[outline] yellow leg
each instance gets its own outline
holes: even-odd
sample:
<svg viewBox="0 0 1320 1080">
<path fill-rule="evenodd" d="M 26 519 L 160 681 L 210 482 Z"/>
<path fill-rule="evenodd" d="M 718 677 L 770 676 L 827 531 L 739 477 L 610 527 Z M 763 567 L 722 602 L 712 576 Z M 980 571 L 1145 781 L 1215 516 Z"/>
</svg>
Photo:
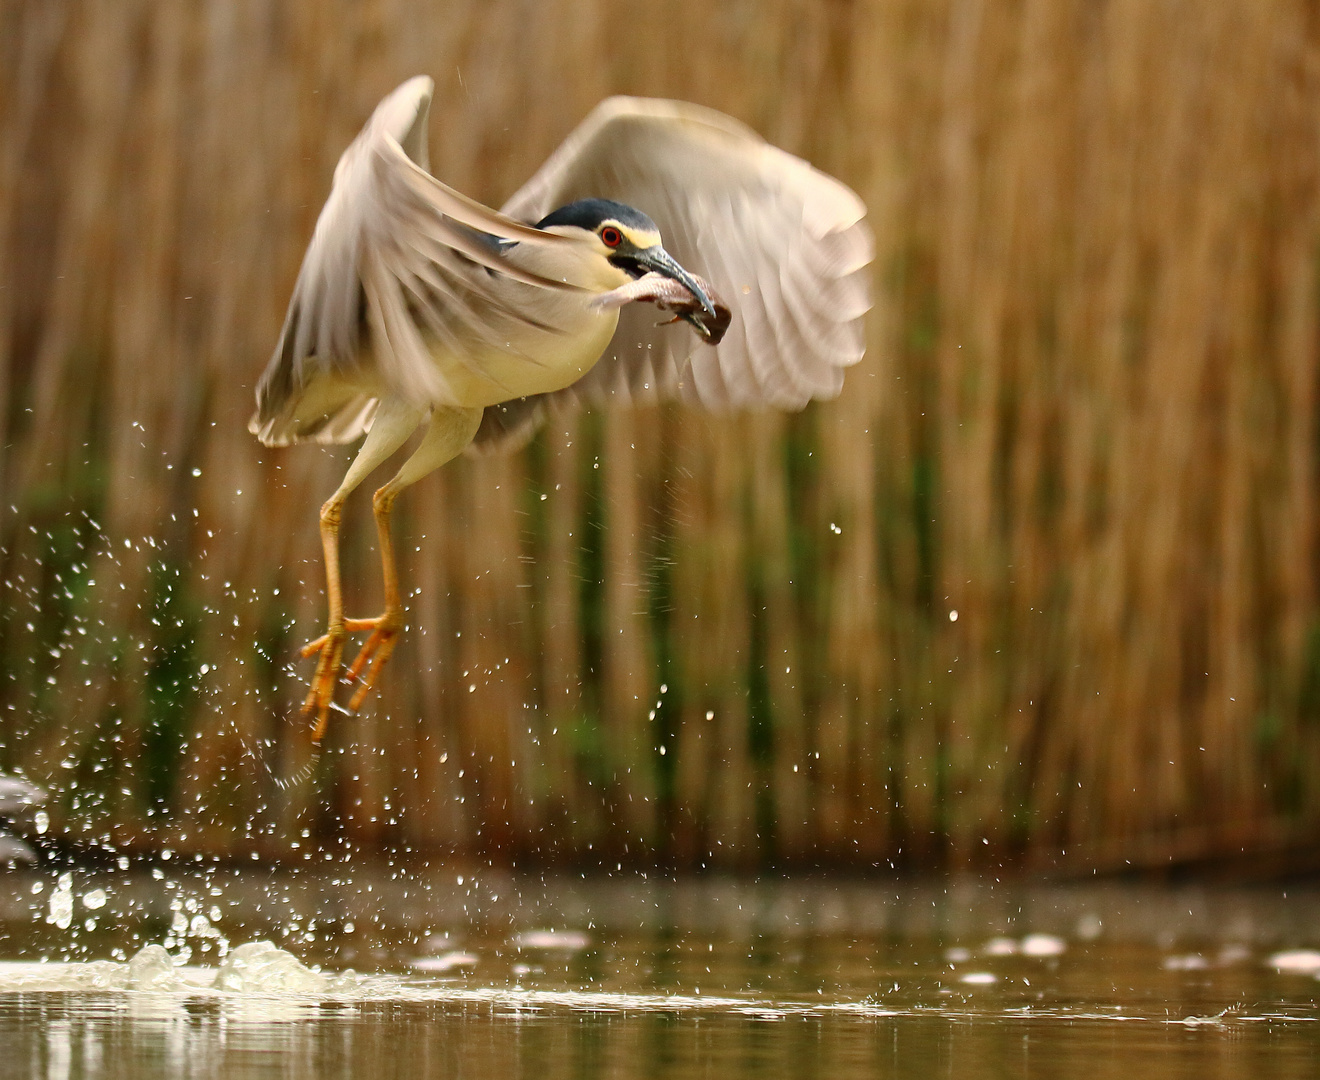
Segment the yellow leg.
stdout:
<svg viewBox="0 0 1320 1080">
<path fill-rule="evenodd" d="M 305 718 L 315 717 L 312 743 L 318 747 L 324 735 L 341 664 L 346 633 L 370 631 L 370 635 L 346 674 L 349 682 L 368 672 L 349 703 L 350 710 L 358 709 L 375 685 L 394 648 L 403 625 L 403 608 L 390 527 L 390 513 L 399 492 L 460 453 L 476 433 L 483 409 L 436 408 L 421 443 L 392 479 L 372 497 L 383 568 L 385 612 L 371 619 L 345 619 L 343 613 L 338 551 L 338 531 L 343 501 L 372 469 L 397 449 L 422 419 L 422 413 L 393 402 L 382 402 L 370 433 L 339 489 L 321 509 L 321 534 L 327 574 L 328 632 L 302 648 L 304 658 L 319 653 L 317 668 L 302 711 Z"/>
<path fill-rule="evenodd" d="M 303 647 L 300 653 L 305 657 L 319 654 L 310 689 L 302 708 L 303 719 L 314 723 L 312 743 L 319 747 L 327 726 L 328 715 L 341 665 L 344 639 L 347 633 L 369 628 L 367 621 L 344 619 L 339 559 L 339 528 L 344 501 L 369 473 L 398 449 L 424 418 L 425 413 L 390 398 L 381 402 L 368 435 L 338 489 L 320 509 L 320 530 L 326 570 L 328 613 L 326 633 Z"/>
<path fill-rule="evenodd" d="M 350 702 L 350 710 L 358 709 L 370 693 L 393 652 L 403 625 L 403 608 L 390 526 L 390 517 L 394 501 L 403 490 L 460 453 L 476 433 L 483 412 L 482 408 L 466 409 L 441 408 L 434 411 L 426 432 L 414 453 L 391 479 L 373 494 L 373 510 L 377 526 L 382 563 L 385 603 L 385 612 L 374 619 L 358 620 L 361 629 L 370 629 L 371 633 L 346 674 L 351 682 L 366 673 Z"/>
<path fill-rule="evenodd" d="M 363 621 L 372 632 L 345 676 L 350 683 L 359 678 L 369 663 L 370 667 L 350 702 L 349 710 L 357 710 L 370 692 L 393 651 L 403 624 L 403 612 L 390 528 L 390 515 L 397 492 L 391 491 L 388 485 L 376 491 L 373 497 L 373 510 L 376 521 L 381 555 L 384 583 L 385 612 L 377 618 Z"/>
</svg>

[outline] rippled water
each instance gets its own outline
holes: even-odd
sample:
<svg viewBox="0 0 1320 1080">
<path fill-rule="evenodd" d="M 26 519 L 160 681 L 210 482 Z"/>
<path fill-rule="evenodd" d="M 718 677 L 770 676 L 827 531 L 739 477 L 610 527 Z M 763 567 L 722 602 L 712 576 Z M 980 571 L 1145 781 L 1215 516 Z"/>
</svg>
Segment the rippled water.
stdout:
<svg viewBox="0 0 1320 1080">
<path fill-rule="evenodd" d="M 591 880 L 444 867 L 337 866 L 311 871 L 239 866 L 180 867 L 177 862 L 115 870 L 0 874 L 0 1077 L 452 1076 L 456 1077 L 811 1076 L 1107 1077 L 1314 1076 L 1319 1069 L 1320 894 L 1313 890 L 1010 886 L 984 879 L 941 882 L 661 880 L 633 874 Z"/>
</svg>

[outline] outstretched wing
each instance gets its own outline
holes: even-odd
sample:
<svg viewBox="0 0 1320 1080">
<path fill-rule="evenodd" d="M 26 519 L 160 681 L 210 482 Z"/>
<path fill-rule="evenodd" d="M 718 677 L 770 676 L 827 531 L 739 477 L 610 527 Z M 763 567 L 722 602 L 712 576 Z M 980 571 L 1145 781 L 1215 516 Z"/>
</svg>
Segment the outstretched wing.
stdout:
<svg viewBox="0 0 1320 1080">
<path fill-rule="evenodd" d="M 472 449 L 495 449 L 529 436 L 545 406 L 588 400 L 681 398 L 715 409 L 764 405 L 796 410 L 812 399 L 837 396 L 845 369 L 863 357 L 863 316 L 869 308 L 869 267 L 874 245 L 861 200 L 847 186 L 766 142 L 744 125 L 710 109 L 676 101 L 615 97 L 600 104 L 502 209 L 510 217 L 535 222 L 555 208 L 588 196 L 614 199 L 642 210 L 658 223 L 667 250 L 685 267 L 709 280 L 733 308 L 733 322 L 718 347 L 704 346 L 686 324 L 658 326 L 656 310 L 636 303 L 622 310 L 618 329 L 606 354 L 587 375 L 568 389 L 489 408 Z"/>
<path fill-rule="evenodd" d="M 433 82 L 418 76 L 386 97 L 338 163 L 331 191 L 302 264 L 278 344 L 260 380 L 250 429 L 269 445 L 304 440 L 346 442 L 362 434 L 375 411 L 374 387 L 420 403 L 455 404 L 454 396 L 423 340 L 424 333 L 462 363 L 473 363 L 482 346 L 503 347 L 536 315 L 528 301 L 543 289 L 571 288 L 512 264 L 503 253 L 512 244 L 574 244 L 570 238 L 531 229 L 465 197 L 428 174 L 426 128 Z"/>
</svg>

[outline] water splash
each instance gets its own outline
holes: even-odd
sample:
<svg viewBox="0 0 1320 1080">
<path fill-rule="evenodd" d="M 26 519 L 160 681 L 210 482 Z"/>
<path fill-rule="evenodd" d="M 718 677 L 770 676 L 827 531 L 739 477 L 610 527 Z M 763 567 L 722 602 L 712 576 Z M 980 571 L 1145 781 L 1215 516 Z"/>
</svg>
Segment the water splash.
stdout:
<svg viewBox="0 0 1320 1080">
<path fill-rule="evenodd" d="M 287 792 L 296 789 L 306 782 L 314 775 L 319 763 L 322 751 L 319 746 L 314 746 L 308 761 L 300 768 L 288 776 L 282 777 L 276 776 L 268 763 L 262 762 L 280 792 Z"/>
<path fill-rule="evenodd" d="M 323 995 L 355 988 L 358 978 L 350 971 L 331 977 L 312 970 L 292 954 L 267 941 L 250 942 L 231 950 L 219 967 L 182 966 L 162 944 L 147 944 L 125 963 L 109 961 L 75 962 L 0 962 L 0 994 L 19 992 L 119 991 L 194 994 L 207 991 L 226 995 Z"/>
<path fill-rule="evenodd" d="M 329 989 L 331 980 L 307 967 L 293 955 L 277 947 L 269 941 L 259 941 L 241 945 L 230 952 L 221 965 L 214 984 L 216 989 L 240 992 L 274 992 L 319 993 Z"/>
</svg>

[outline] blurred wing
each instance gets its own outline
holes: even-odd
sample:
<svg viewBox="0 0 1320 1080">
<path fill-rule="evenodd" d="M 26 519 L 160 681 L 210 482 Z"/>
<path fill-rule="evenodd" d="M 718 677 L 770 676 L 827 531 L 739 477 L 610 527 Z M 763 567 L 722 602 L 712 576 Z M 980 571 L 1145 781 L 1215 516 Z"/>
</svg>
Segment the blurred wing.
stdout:
<svg viewBox="0 0 1320 1080">
<path fill-rule="evenodd" d="M 355 438 L 369 427 L 376 403 L 366 388 L 381 386 L 403 398 L 421 403 L 454 404 L 454 397 L 438 367 L 431 360 L 424 334 L 467 364 L 483 347 L 506 348 L 516 326 L 536 321 L 526 285 L 557 289 L 571 287 L 516 266 L 502 256 L 507 242 L 547 245 L 573 243 L 569 238 L 540 232 L 496 213 L 441 183 L 426 171 L 426 125 L 433 84 L 427 77 L 411 79 L 385 99 L 341 158 L 296 283 L 279 341 L 258 385 L 256 413 L 248 427 L 269 445 L 307 439 L 341 442 Z"/>
<path fill-rule="evenodd" d="M 868 265 L 873 257 L 873 241 L 861 200 L 845 185 L 765 141 L 747 127 L 715 111 L 682 102 L 616 97 L 601 103 L 502 210 L 511 217 L 534 222 L 558 207 L 587 196 L 615 199 L 644 211 L 658 223 L 667 250 L 686 268 L 710 281 L 733 309 L 733 323 L 718 347 L 704 346 L 686 323 L 656 326 L 662 316 L 648 304 L 625 307 L 609 351 L 585 377 L 567 389 L 489 409 L 473 449 L 479 450 L 531 432 L 543 407 L 582 400 L 682 398 L 714 409 L 763 405 L 796 410 L 814 398 L 832 398 L 841 391 L 844 369 L 860 360 L 864 350 L 863 316 L 870 306 Z"/>
<path fill-rule="evenodd" d="M 0 774 L 0 817 L 14 816 L 31 806 L 39 805 L 45 801 L 46 793 L 41 789 L 18 778 Z"/>
</svg>

